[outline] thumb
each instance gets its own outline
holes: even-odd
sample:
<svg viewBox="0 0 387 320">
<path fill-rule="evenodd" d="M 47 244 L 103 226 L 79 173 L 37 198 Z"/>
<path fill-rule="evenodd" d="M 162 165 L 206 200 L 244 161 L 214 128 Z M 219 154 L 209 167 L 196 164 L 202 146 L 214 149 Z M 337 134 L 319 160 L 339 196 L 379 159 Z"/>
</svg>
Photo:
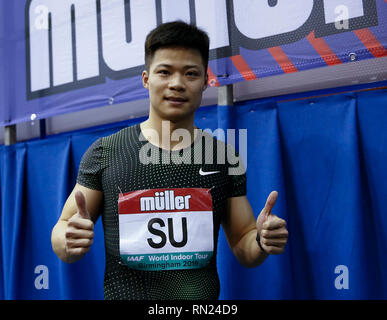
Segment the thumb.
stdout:
<svg viewBox="0 0 387 320">
<path fill-rule="evenodd" d="M 271 213 L 274 206 L 277 200 L 278 196 L 278 192 L 276 191 L 272 191 L 269 195 L 266 202 L 264 209 L 262 210 L 264 214 L 265 217 L 268 217 Z"/>
<path fill-rule="evenodd" d="M 78 209 L 78 211 L 81 217 L 85 219 L 90 219 L 90 216 L 86 206 L 86 200 L 83 193 L 81 191 L 77 191 L 75 194 L 75 198 Z"/>
</svg>

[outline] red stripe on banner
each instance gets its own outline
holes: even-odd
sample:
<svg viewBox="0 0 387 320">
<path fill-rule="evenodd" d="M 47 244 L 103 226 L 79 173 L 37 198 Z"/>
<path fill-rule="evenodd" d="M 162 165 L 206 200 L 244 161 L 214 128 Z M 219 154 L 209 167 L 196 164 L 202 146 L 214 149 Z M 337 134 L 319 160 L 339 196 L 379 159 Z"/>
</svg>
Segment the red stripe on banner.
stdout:
<svg viewBox="0 0 387 320">
<path fill-rule="evenodd" d="M 298 70 L 294 65 L 293 63 L 285 53 L 281 47 L 271 47 L 273 48 L 268 48 L 268 50 L 273 57 L 280 66 L 285 73 L 291 73 L 298 72 Z"/>
<path fill-rule="evenodd" d="M 242 76 L 246 81 L 252 80 L 256 80 L 258 78 L 257 77 L 245 60 L 241 55 L 237 55 L 235 56 L 231 56 L 230 58 L 233 63 Z"/>
<path fill-rule="evenodd" d="M 216 87 L 220 85 L 218 81 L 216 76 L 210 67 L 208 66 L 207 72 L 208 74 L 208 84 L 212 87 Z"/>
<path fill-rule="evenodd" d="M 374 56 L 376 58 L 380 57 L 387 56 L 387 51 L 379 41 L 372 33 L 369 29 L 365 28 L 366 29 L 362 29 L 354 31 L 354 32 L 364 45 Z"/>
<path fill-rule="evenodd" d="M 315 38 L 315 34 L 313 30 L 307 37 L 308 40 L 321 57 L 327 64 L 328 65 L 335 65 L 343 63 L 341 61 L 328 45 L 324 39 L 322 38 Z"/>
</svg>

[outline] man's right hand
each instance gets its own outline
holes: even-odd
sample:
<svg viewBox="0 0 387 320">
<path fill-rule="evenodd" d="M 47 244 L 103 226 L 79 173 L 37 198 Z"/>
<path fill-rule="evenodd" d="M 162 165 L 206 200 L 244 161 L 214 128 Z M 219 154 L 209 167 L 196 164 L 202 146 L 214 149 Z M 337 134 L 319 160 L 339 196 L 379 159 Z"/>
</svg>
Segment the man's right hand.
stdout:
<svg viewBox="0 0 387 320">
<path fill-rule="evenodd" d="M 75 194 L 75 198 L 78 210 L 68 221 L 67 227 L 65 231 L 65 244 L 66 252 L 71 256 L 76 257 L 82 256 L 88 252 L 90 248 L 93 243 L 94 233 L 94 224 L 90 218 L 90 214 L 87 210 L 85 197 L 81 191 L 77 191 Z"/>
</svg>

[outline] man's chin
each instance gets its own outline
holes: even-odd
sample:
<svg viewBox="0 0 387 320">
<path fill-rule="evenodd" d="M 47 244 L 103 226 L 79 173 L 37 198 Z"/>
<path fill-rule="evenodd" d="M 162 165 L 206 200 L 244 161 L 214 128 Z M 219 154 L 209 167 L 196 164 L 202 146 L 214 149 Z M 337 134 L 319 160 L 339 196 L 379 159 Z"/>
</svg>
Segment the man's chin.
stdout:
<svg viewBox="0 0 387 320">
<path fill-rule="evenodd" d="M 182 113 L 181 114 L 175 113 L 169 113 L 163 115 L 163 120 L 165 121 L 169 121 L 173 123 L 177 123 L 188 120 L 192 114 Z"/>
<path fill-rule="evenodd" d="M 161 116 L 163 120 L 168 120 L 174 123 L 175 123 L 188 120 L 189 119 L 194 116 L 194 111 L 189 112 L 185 110 L 177 109 L 173 110 L 168 110 L 165 112 L 163 112 Z"/>
</svg>

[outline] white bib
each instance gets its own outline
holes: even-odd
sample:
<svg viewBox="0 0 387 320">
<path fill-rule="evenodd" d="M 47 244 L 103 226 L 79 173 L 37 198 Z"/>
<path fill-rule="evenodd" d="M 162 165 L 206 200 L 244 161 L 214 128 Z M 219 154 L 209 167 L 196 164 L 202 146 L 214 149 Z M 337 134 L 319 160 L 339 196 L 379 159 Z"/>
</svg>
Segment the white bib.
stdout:
<svg viewBox="0 0 387 320">
<path fill-rule="evenodd" d="M 212 199 L 209 189 L 197 188 L 180 188 L 176 189 L 154 189 L 133 191 L 125 194 L 120 194 L 118 202 L 119 217 L 120 255 L 125 264 L 134 269 L 151 271 L 162 270 L 192 269 L 201 268 L 208 264 L 213 254 L 214 244 Z"/>
</svg>

